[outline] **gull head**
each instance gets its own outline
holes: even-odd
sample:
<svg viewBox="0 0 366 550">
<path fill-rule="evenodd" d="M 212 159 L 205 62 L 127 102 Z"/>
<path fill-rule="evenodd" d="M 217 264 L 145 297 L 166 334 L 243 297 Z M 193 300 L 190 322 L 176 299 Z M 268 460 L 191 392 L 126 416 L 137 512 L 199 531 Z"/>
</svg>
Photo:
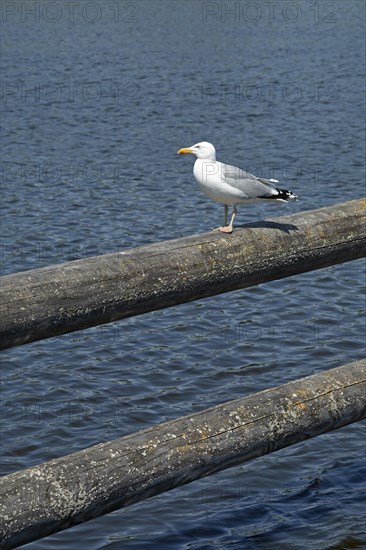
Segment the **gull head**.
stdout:
<svg viewBox="0 0 366 550">
<path fill-rule="evenodd" d="M 191 153 L 195 155 L 199 159 L 215 161 L 216 159 L 216 154 L 215 147 L 211 143 L 207 142 L 201 142 L 187 148 L 183 148 L 178 150 L 178 154 L 186 154 Z"/>
</svg>

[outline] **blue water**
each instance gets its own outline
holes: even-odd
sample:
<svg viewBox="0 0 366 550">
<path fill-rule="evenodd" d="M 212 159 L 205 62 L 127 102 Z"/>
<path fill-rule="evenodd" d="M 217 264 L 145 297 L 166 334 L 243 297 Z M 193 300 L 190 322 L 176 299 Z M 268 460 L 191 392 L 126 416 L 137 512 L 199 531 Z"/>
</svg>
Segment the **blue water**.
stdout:
<svg viewBox="0 0 366 550">
<path fill-rule="evenodd" d="M 26 1 L 2 2 L 2 273 L 10 273 L 205 231 L 222 223 L 222 208 L 200 195 L 192 176 L 193 158 L 177 156 L 177 149 L 205 139 L 215 144 L 219 160 L 237 164 L 255 174 L 278 179 L 301 198 L 289 207 L 258 205 L 239 209 L 238 224 L 338 203 L 364 195 L 365 154 L 364 109 L 365 40 L 364 35 L 365 5 L 363 1 L 291 2 L 108 1 L 80 2 L 72 8 L 65 2 Z M 2 354 L 2 474 L 8 473 L 244 395 L 364 357 L 364 261 L 356 261 L 8 350 Z M 366 548 L 364 489 L 366 476 L 364 423 L 358 423 L 212 476 L 29 545 L 33 549 L 59 548 L 118 549 L 142 548 L 197 549 L 249 548 L 330 549 Z"/>
</svg>

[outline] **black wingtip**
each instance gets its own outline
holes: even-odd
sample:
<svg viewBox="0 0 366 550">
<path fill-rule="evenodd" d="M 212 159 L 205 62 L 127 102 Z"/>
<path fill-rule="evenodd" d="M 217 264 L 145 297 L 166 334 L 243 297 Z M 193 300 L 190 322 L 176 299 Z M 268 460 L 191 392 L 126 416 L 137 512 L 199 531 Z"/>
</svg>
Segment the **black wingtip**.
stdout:
<svg viewBox="0 0 366 550">
<path fill-rule="evenodd" d="M 286 190 L 280 189 L 276 188 L 277 194 L 269 195 L 261 197 L 258 198 L 261 198 L 271 200 L 275 200 L 284 201 L 286 202 L 290 200 L 298 200 L 298 199 L 297 195 L 292 192 L 288 190 Z"/>
<path fill-rule="evenodd" d="M 288 190 L 284 190 L 278 189 L 279 194 L 274 198 L 279 199 L 281 199 L 286 201 L 289 200 L 298 200 L 298 199 L 297 195 L 292 192 Z"/>
</svg>

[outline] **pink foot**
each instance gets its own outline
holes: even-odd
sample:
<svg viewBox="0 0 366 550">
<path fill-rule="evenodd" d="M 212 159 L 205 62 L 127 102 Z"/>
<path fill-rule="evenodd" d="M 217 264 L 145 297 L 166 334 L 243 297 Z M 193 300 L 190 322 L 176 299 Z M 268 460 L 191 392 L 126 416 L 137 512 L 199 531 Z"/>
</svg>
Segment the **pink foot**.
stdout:
<svg viewBox="0 0 366 550">
<path fill-rule="evenodd" d="M 229 234 L 233 232 L 233 227 L 232 225 L 228 225 L 230 226 L 220 227 L 213 230 L 214 231 L 219 231 L 224 233 L 228 233 Z"/>
</svg>

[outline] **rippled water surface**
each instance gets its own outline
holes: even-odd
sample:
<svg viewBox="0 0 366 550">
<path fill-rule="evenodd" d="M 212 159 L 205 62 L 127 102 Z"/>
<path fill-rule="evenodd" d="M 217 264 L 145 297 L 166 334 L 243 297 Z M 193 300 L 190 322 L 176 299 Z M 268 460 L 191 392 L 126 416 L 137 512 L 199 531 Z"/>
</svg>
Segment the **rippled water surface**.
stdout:
<svg viewBox="0 0 366 550">
<path fill-rule="evenodd" d="M 301 197 L 288 208 L 260 205 L 239 209 L 239 223 L 340 203 L 364 195 L 364 123 L 364 3 L 360 1 L 306 2 L 222 2 L 176 1 L 79 2 L 73 9 L 65 2 L 15 2 L 2 13 L 3 136 L 2 151 L 2 273 L 10 273 L 205 231 L 222 222 L 222 208 L 200 195 L 192 176 L 192 158 L 176 156 L 177 149 L 205 139 L 214 143 L 219 158 L 265 177 L 274 177 Z M 364 357 L 364 261 L 352 262 L 8 350 L 2 354 L 2 473 L 5 474 L 214 405 Z M 337 549 L 366 548 L 364 490 L 366 477 L 364 423 L 355 424 L 225 471 L 29 545 L 33 549 L 59 548 L 118 549 L 141 548 L 204 549 L 234 548 Z"/>
</svg>

